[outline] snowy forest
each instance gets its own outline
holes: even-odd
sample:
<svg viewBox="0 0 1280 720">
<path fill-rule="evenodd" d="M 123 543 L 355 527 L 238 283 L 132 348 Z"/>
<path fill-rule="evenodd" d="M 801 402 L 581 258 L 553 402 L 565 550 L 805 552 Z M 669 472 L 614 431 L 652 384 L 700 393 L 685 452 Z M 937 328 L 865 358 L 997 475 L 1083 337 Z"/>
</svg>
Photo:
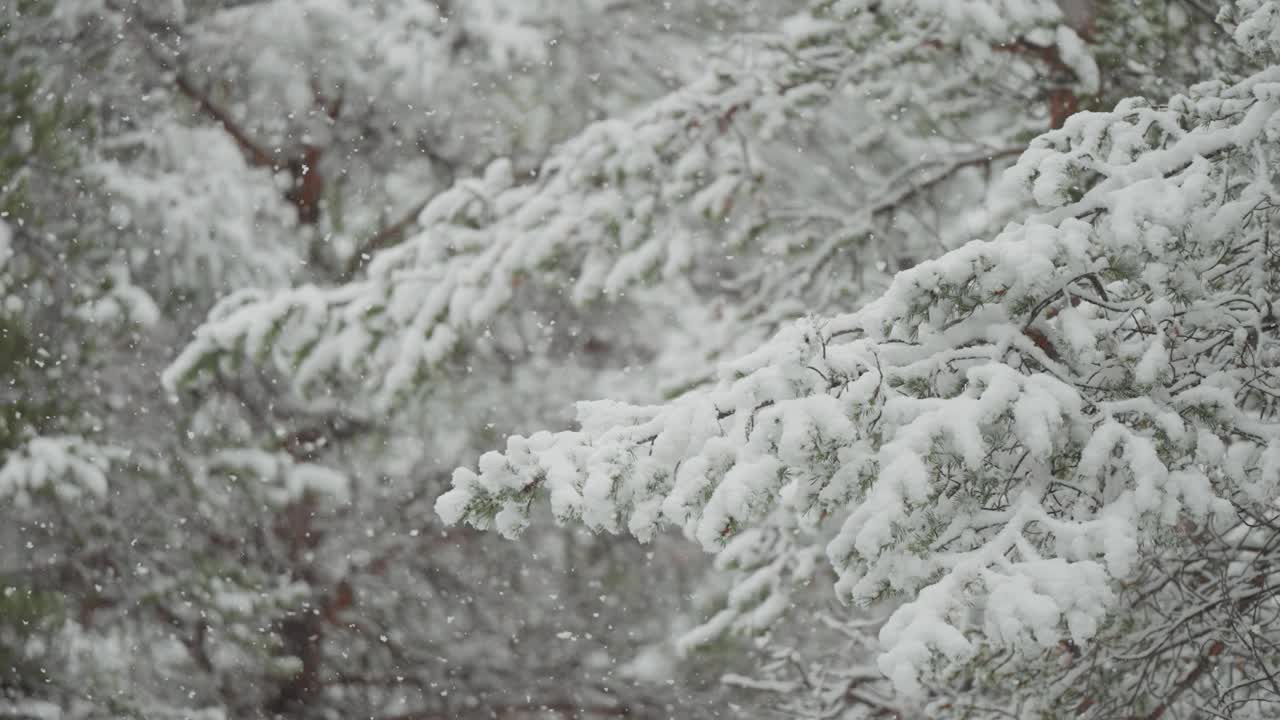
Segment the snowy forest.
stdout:
<svg viewBox="0 0 1280 720">
<path fill-rule="evenodd" d="M 1280 42 L 1278 0 L 0 0 L 0 719 L 562 720 L 746 718 L 816 720 L 1270 720 L 1280 717 L 1280 277 Z"/>
</svg>

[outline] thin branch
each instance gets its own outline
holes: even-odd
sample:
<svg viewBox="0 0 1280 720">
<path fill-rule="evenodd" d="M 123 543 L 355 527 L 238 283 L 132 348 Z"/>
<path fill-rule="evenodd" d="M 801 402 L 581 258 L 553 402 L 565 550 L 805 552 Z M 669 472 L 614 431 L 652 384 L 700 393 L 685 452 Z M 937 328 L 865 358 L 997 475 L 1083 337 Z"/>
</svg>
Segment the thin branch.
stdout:
<svg viewBox="0 0 1280 720">
<path fill-rule="evenodd" d="M 249 135 L 231 116 L 227 111 L 220 107 L 196 87 L 193 81 L 180 70 L 175 59 L 168 57 L 157 48 L 152 36 L 146 30 L 164 25 L 133 8 L 132 12 L 137 14 L 137 22 L 129 13 L 129 9 L 121 6 L 117 0 L 107 0 L 106 7 L 123 15 L 125 28 L 139 38 L 146 54 L 160 69 L 173 75 L 173 82 L 178 91 L 196 104 L 198 108 L 221 126 L 236 142 L 253 165 L 264 167 L 278 167 L 273 154 L 254 141 Z"/>
<path fill-rule="evenodd" d="M 416 204 L 399 219 L 383 228 L 360 244 L 353 253 L 343 272 L 343 279 L 350 279 L 368 263 L 373 253 L 394 245 L 400 240 L 407 230 L 415 224 L 418 217 L 431 200 L 427 199 Z"/>
<path fill-rule="evenodd" d="M 1159 720 L 1165 713 L 1176 699 L 1199 680 L 1216 658 L 1224 650 L 1225 646 L 1221 641 L 1213 641 L 1198 663 L 1174 689 L 1168 697 L 1150 713 L 1145 716 L 1145 720 Z"/>
</svg>

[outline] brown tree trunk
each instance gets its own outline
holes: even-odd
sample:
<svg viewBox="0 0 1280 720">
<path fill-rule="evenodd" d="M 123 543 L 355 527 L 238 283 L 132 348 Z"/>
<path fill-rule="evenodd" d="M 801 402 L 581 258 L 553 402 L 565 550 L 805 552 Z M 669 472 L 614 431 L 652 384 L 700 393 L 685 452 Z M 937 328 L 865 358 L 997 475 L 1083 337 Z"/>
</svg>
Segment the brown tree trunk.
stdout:
<svg viewBox="0 0 1280 720">
<path fill-rule="evenodd" d="M 288 198 L 296 207 L 300 224 L 309 226 L 317 223 L 320 216 L 320 206 L 324 189 L 324 179 L 318 168 L 322 153 L 321 149 L 313 145 L 306 145 L 300 160 L 293 161 L 290 168 L 294 179 L 294 186 L 289 194 Z"/>
<path fill-rule="evenodd" d="M 280 629 L 285 654 L 298 658 L 302 665 L 301 669 L 284 683 L 266 708 L 272 713 L 289 716 L 299 716 L 315 700 L 322 656 L 320 643 L 322 630 L 321 617 L 308 610 L 303 610 L 298 614 L 281 622 Z"/>
<path fill-rule="evenodd" d="M 292 575 L 311 586 L 313 601 L 295 611 L 279 623 L 278 630 L 281 639 L 283 655 L 297 658 L 301 665 L 298 671 L 284 682 L 265 708 L 271 713 L 297 717 L 304 716 L 306 708 L 316 701 L 322 660 L 323 618 L 314 608 L 320 605 L 314 601 L 318 583 L 306 552 L 318 546 L 319 536 L 312 523 L 318 503 L 316 496 L 307 490 L 299 499 L 289 504 L 281 513 L 275 532 L 286 545 Z"/>
</svg>

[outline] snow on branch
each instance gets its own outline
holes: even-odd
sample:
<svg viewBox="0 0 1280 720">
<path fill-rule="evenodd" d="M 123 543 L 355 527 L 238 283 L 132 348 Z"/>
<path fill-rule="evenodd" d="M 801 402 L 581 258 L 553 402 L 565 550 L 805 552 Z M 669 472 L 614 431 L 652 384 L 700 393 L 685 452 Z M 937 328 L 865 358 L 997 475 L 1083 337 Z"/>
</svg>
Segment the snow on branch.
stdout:
<svg viewBox="0 0 1280 720">
<path fill-rule="evenodd" d="M 112 462 L 122 460 L 126 454 L 120 448 L 100 447 L 74 436 L 43 436 L 33 438 L 7 455 L 0 469 L 0 497 L 9 498 L 20 505 L 30 504 L 33 494 L 48 492 L 61 501 L 73 501 L 87 494 L 99 497 L 106 495 L 109 488 L 108 477 Z"/>
<path fill-rule="evenodd" d="M 306 286 L 283 292 L 242 291 L 222 301 L 164 377 L 171 388 L 192 380 L 205 369 L 230 367 L 247 358 L 287 369 L 300 391 L 333 377 L 361 378 L 380 404 L 391 404 L 458 348 L 483 332 L 528 279 L 577 303 L 619 296 L 636 284 L 688 275 L 702 257 L 723 257 L 725 247 L 753 246 L 780 255 L 796 250 L 784 240 L 765 242 L 758 236 L 794 236 L 797 223 L 813 223 L 813 230 L 843 244 L 883 234 L 896 239 L 892 213 L 967 170 L 1016 154 L 1019 146 L 1002 137 L 969 137 L 957 147 L 884 133 L 881 117 L 853 142 L 871 157 L 879 146 L 893 171 L 863 167 L 868 195 L 832 232 L 812 208 L 800 219 L 770 205 L 764 191 L 792 181 L 795 168 L 772 168 L 758 156 L 760 142 L 813 125 L 838 95 L 878 99 L 863 111 L 897 116 L 899 106 L 937 104 L 949 115 L 973 114 L 984 99 L 963 92 L 968 72 L 941 72 L 940 47 L 969 47 L 947 22 L 962 20 L 994 45 L 1004 33 L 1050 33 L 1061 19 L 1053 2 L 1039 2 L 994 28 L 983 23 L 977 4 L 956 18 L 951 5 L 921 8 L 899 17 L 857 7 L 794 16 L 778 34 L 747 36 L 715 58 L 703 77 L 628 117 L 593 123 L 553 153 L 534 178 L 514 177 L 509 162 L 497 161 L 480 177 L 461 181 L 424 205 L 417 235 L 368 259 L 365 277 L 337 288 Z M 794 290 L 797 282 L 747 272 L 739 283 L 767 300 Z M 928 79 L 912 98 L 890 88 L 886 74 L 909 67 Z M 804 242 L 809 264 L 818 275 L 838 250 L 826 242 Z M 909 153 L 930 157 L 904 169 L 898 156 Z M 886 40 L 886 26 L 899 23 L 904 37 Z M 744 312 L 764 312 L 754 304 Z"/>
<path fill-rule="evenodd" d="M 1276 213 L 1270 168 L 1280 127 L 1280 70 L 1272 68 L 1235 85 L 1205 84 L 1157 109 L 1135 100 L 1106 113 L 1081 113 L 1035 142 L 1009 175 L 1041 208 L 1041 215 L 899 274 L 881 298 L 852 314 L 798 321 L 758 350 L 722 367 L 719 383 L 661 406 L 638 407 L 605 401 L 579 405 L 579 430 L 510 438 L 505 452 L 484 454 L 476 471 L 460 468 L 436 508 L 442 518 L 517 536 L 527 524 L 532 503 L 545 495 L 558 519 L 647 539 L 664 526 L 677 526 L 709 551 L 719 551 L 780 509 L 804 523 L 836 527 L 826 550 L 842 598 L 860 603 L 905 598 L 880 631 L 880 668 L 903 692 L 919 694 L 922 678 L 940 660 L 964 662 L 990 645 L 1028 652 L 1092 638 L 1113 608 L 1116 584 L 1133 574 L 1141 549 L 1182 517 L 1205 520 L 1232 514 L 1234 506 L 1271 504 L 1280 485 L 1280 425 L 1276 421 L 1280 343 L 1272 307 L 1278 279 L 1267 238 Z"/>
<path fill-rule="evenodd" d="M 735 198 L 755 181 L 738 143 L 712 144 L 739 112 L 755 112 L 763 123 L 827 93 L 824 83 L 841 68 L 839 46 L 819 43 L 783 50 L 758 46 L 758 58 L 743 68 L 722 60 L 701 81 L 657 102 L 630 118 L 599 121 L 558 149 L 531 183 L 514 177 L 507 161 L 494 162 L 481 178 L 463 180 L 428 203 L 418 221 L 425 229 L 407 242 L 380 253 L 369 262 L 366 278 L 336 289 L 305 287 L 282 293 L 241 292 L 224 300 L 165 377 L 172 386 L 223 355 L 252 357 L 270 351 L 300 358 L 296 379 L 303 386 L 332 371 L 370 376 L 386 402 L 405 389 L 420 370 L 436 365 L 468 334 L 477 332 L 512 299 L 523 275 L 564 272 L 568 292 L 579 301 L 618 292 L 647 273 L 678 273 L 689 260 L 686 236 L 658 232 L 665 206 L 682 203 L 694 213 L 718 217 L 731 211 Z M 288 339 L 281 347 L 267 347 L 267 340 Z"/>
</svg>

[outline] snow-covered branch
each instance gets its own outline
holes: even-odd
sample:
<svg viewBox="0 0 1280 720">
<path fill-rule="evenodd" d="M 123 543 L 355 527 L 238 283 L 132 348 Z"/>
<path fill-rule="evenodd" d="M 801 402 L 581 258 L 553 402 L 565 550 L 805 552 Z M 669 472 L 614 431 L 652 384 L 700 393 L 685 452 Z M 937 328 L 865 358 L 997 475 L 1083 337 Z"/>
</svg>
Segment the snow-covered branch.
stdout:
<svg viewBox="0 0 1280 720">
<path fill-rule="evenodd" d="M 715 552 L 781 507 L 804 524 L 839 526 L 826 549 L 841 596 L 864 604 L 894 596 L 906 599 L 880 631 L 880 666 L 900 690 L 915 695 L 935 662 L 972 659 L 995 647 L 1036 653 L 1066 640 L 1085 645 L 1110 620 L 1120 583 L 1131 577 L 1152 539 L 1184 518 L 1203 524 L 1235 516 L 1233 503 L 1262 508 L 1274 501 L 1280 464 L 1280 425 L 1275 422 L 1277 330 L 1271 304 L 1277 281 L 1267 239 L 1274 214 L 1269 164 L 1280 119 L 1275 69 L 1231 85 L 1206 84 L 1160 108 L 1127 101 L 1109 113 L 1080 113 L 1032 145 L 1009 175 L 1042 210 L 989 241 L 976 241 L 898 275 L 882 297 L 860 310 L 833 318 L 800 320 L 755 352 L 722 367 L 718 384 L 655 408 L 584 402 L 577 431 L 510 438 L 506 452 L 483 455 L 477 473 L 461 468 L 436 508 L 445 519 L 520 534 L 536 497 L 547 496 L 558 519 L 646 538 L 670 524 Z"/>
</svg>

